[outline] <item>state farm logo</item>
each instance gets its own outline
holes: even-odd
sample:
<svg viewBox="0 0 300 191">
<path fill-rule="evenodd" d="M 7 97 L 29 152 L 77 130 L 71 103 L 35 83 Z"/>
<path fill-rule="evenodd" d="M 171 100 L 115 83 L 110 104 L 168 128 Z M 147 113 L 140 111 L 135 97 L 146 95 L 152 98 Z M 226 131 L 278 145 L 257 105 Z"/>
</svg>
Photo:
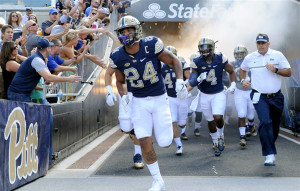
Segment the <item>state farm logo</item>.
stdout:
<svg viewBox="0 0 300 191">
<path fill-rule="evenodd" d="M 148 6 L 148 8 L 150 9 L 143 12 L 143 16 L 148 19 L 150 19 L 154 17 L 159 18 L 157 19 L 162 19 L 166 17 L 166 12 L 162 10 L 160 10 L 160 5 L 156 3 L 153 3 Z"/>
</svg>

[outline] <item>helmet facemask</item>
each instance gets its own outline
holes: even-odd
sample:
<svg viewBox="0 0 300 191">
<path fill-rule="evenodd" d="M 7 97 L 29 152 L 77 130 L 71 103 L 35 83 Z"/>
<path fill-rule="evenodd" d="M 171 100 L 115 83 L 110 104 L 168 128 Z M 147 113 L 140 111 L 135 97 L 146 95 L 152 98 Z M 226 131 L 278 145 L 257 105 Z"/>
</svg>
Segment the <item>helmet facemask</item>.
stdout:
<svg viewBox="0 0 300 191">
<path fill-rule="evenodd" d="M 125 35 L 121 34 L 122 30 L 123 30 L 126 28 L 121 29 L 121 30 L 117 31 L 118 39 L 120 40 L 121 44 L 125 45 L 126 46 L 130 46 L 132 45 L 139 40 L 137 37 L 137 30 L 134 28 L 136 27 L 129 27 L 127 28 L 133 28 L 135 31 L 136 32 L 131 32 Z"/>
<path fill-rule="evenodd" d="M 243 61 L 246 55 L 246 52 L 236 52 L 238 53 L 234 53 L 234 58 L 235 56 L 236 61 L 241 62 Z"/>
<path fill-rule="evenodd" d="M 211 45 L 207 44 L 202 44 L 198 46 L 199 51 L 202 56 L 205 57 L 209 57 L 207 56 L 213 55 L 213 47 Z"/>
</svg>

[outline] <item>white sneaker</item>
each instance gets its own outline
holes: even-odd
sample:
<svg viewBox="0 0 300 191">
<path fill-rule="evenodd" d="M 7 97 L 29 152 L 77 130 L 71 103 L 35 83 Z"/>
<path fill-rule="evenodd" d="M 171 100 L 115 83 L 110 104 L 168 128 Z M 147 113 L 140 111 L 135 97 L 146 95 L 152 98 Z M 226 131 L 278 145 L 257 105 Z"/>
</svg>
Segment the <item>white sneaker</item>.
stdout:
<svg viewBox="0 0 300 191">
<path fill-rule="evenodd" d="M 178 146 L 176 151 L 176 155 L 182 155 L 183 151 L 183 147 L 182 146 Z"/>
<path fill-rule="evenodd" d="M 165 189 L 165 184 L 163 180 L 161 179 L 159 180 L 153 180 L 152 187 L 147 191 L 164 191 Z"/>
<path fill-rule="evenodd" d="M 267 154 L 266 159 L 264 163 L 264 166 L 275 166 L 275 158 L 274 154 L 270 154 L 272 155 L 268 155 Z"/>
</svg>

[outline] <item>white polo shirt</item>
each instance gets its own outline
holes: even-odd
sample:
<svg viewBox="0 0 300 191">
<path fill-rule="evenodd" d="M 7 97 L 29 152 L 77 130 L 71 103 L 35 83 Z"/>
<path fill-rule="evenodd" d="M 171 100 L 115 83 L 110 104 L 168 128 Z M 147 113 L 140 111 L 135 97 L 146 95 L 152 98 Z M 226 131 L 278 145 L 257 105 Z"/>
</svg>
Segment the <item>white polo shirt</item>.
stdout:
<svg viewBox="0 0 300 191">
<path fill-rule="evenodd" d="M 282 53 L 278 51 L 269 48 L 267 53 L 263 56 L 257 51 L 250 54 L 246 56 L 241 66 L 241 69 L 245 71 L 251 71 L 251 87 L 261 93 L 274 93 L 278 92 L 281 88 L 281 76 L 271 71 L 270 71 L 265 67 L 255 68 L 251 68 L 254 67 L 265 66 L 267 63 L 274 64 L 275 67 L 279 69 L 290 68 L 290 64 Z"/>
</svg>

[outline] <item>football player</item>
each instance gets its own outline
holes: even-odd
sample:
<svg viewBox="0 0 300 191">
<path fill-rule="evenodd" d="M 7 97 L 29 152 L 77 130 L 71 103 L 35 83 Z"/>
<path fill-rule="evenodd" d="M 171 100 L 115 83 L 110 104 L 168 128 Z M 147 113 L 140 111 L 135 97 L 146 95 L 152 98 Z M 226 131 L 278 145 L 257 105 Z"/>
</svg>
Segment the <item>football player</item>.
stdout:
<svg viewBox="0 0 300 191">
<path fill-rule="evenodd" d="M 154 36 L 149 36 L 142 39 L 142 29 L 139 22 L 135 17 L 129 16 L 124 16 L 118 22 L 116 31 L 119 39 L 123 45 L 115 49 L 110 56 L 110 65 L 112 69 L 121 73 L 120 77 L 116 76 L 117 81 L 124 83 L 127 81 L 133 95 L 131 98 L 128 94 L 120 96 L 125 96 L 126 104 L 131 105 L 131 120 L 133 124 L 136 136 L 140 143 L 144 160 L 153 178 L 152 186 L 148 191 L 161 190 L 165 190 L 165 184 L 160 173 L 156 155 L 152 143 L 152 132 L 154 127 L 155 137 L 160 147 L 169 147 L 173 139 L 173 134 L 171 114 L 169 106 L 168 96 L 167 96 L 163 79 L 161 72 L 161 61 L 173 67 L 176 75 L 176 91 L 179 98 L 186 98 L 188 93 L 183 78 L 181 64 L 177 57 L 165 49 L 162 41 L 158 38 Z M 120 92 L 125 92 L 121 90 Z"/>
<path fill-rule="evenodd" d="M 201 56 L 194 59 L 190 66 L 193 68 L 189 82 L 192 87 L 198 86 L 200 92 L 200 103 L 202 111 L 205 117 L 208 122 L 208 126 L 210 134 L 212 138 L 215 152 L 215 156 L 220 156 L 225 147 L 224 138 L 224 123 L 223 116 L 225 111 L 226 103 L 226 97 L 225 93 L 229 92 L 232 93 L 234 92 L 236 84 L 236 75 L 234 71 L 233 67 L 228 61 L 226 57 L 221 53 L 215 53 L 215 43 L 212 39 L 208 38 L 201 38 L 198 44 L 199 51 Z M 224 86 L 222 81 L 223 69 L 230 74 L 231 86 L 224 92 Z"/>
<path fill-rule="evenodd" d="M 169 101 L 171 113 L 174 137 L 174 143 L 175 141 L 177 147 L 176 154 L 177 155 L 181 155 L 183 151 L 183 148 L 179 133 L 177 127 L 178 129 L 177 124 L 181 129 L 185 128 L 188 112 L 188 110 L 187 99 L 183 99 L 177 98 L 176 92 L 175 87 L 176 89 L 176 76 L 174 70 L 174 68 L 169 66 L 170 65 L 162 64 L 162 75 L 164 79 L 165 85 L 169 99 Z M 183 71 L 183 78 L 184 80 L 189 79 L 190 72 L 190 68 L 182 57 L 178 57 L 182 65 Z M 167 46 L 166 49 L 168 50 L 176 56 L 177 56 L 177 51 L 175 47 L 171 46 Z"/>
<path fill-rule="evenodd" d="M 234 55 L 235 61 L 231 63 L 233 65 L 237 75 L 237 79 L 236 86 L 237 88 L 234 94 L 235 98 L 235 103 L 238 114 L 238 123 L 240 135 L 240 146 L 245 147 L 247 143 L 246 142 L 246 136 L 250 136 L 251 134 L 256 137 L 256 129 L 254 125 L 254 122 L 255 110 L 250 97 L 251 90 L 252 90 L 250 86 L 245 90 L 241 84 L 241 82 L 238 76 L 238 72 L 241 64 L 248 53 L 247 49 L 244 45 L 239 45 L 235 47 L 234 51 Z M 247 81 L 250 81 L 250 70 L 247 75 Z M 246 116 L 248 119 L 248 124 L 246 124 Z"/>
<path fill-rule="evenodd" d="M 188 108 L 189 106 L 188 115 L 188 121 L 189 127 L 192 127 L 193 113 L 194 112 L 195 112 L 195 116 L 194 135 L 196 136 L 200 136 L 200 133 L 199 128 L 201 128 L 202 113 L 200 105 L 197 104 L 199 96 L 198 97 L 199 90 L 196 88 L 192 88 L 194 89 L 189 92 L 191 96 L 187 98 L 188 100 Z M 182 129 L 181 134 L 181 139 L 184 140 L 188 140 L 188 137 L 185 132 L 186 131 L 186 127 Z M 190 63 L 191 63 L 193 59 L 200 56 L 200 55 L 198 52 L 193 54 L 190 57 Z M 196 99 L 197 96 L 196 104 L 195 102 L 196 106 L 192 111 L 191 106 L 192 104 L 194 99 Z M 192 69 L 190 67 L 190 73 Z"/>
<path fill-rule="evenodd" d="M 120 94 L 125 95 L 123 94 L 128 94 L 126 93 L 122 92 L 118 94 L 119 100 L 119 115 L 118 117 L 120 125 L 121 130 L 126 133 L 129 134 L 130 138 L 133 140 L 134 144 L 134 157 L 133 155 L 134 167 L 137 169 L 141 169 L 144 167 L 144 163 L 142 161 L 142 157 L 141 146 L 134 133 L 133 124 L 132 125 L 130 114 L 131 108 L 130 106 L 126 104 L 127 107 L 125 109 L 123 102 L 126 97 L 123 96 L 123 100 L 120 95 Z M 114 101 L 116 101 L 116 97 L 112 90 L 112 77 L 115 72 L 109 65 L 108 67 L 105 74 L 105 79 L 106 93 L 107 91 L 106 97 L 106 101 L 109 106 L 113 106 L 114 105 Z M 125 88 L 119 88 L 123 85 L 120 82 L 116 81 L 116 85 L 119 92 L 123 90 Z M 128 92 L 130 89 L 130 87 L 127 87 Z"/>
</svg>

